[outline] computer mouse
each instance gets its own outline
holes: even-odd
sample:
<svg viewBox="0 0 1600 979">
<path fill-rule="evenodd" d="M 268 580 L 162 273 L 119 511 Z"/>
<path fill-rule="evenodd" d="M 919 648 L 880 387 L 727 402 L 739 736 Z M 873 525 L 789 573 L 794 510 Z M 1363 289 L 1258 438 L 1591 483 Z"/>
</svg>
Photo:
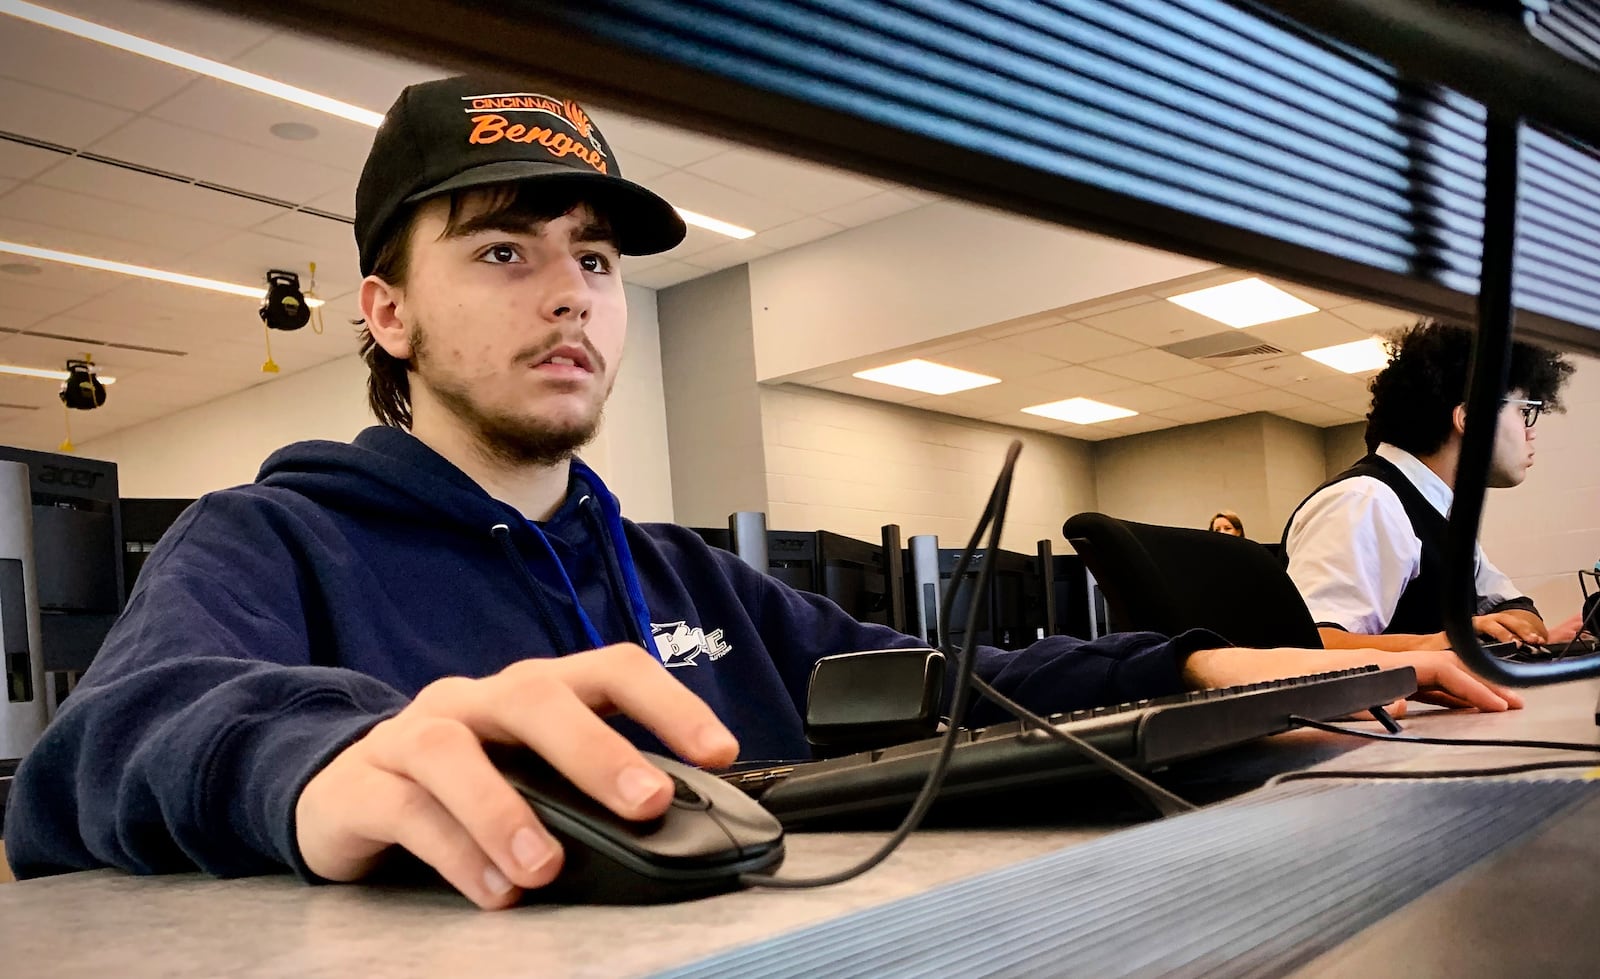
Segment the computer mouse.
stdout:
<svg viewBox="0 0 1600 979">
<path fill-rule="evenodd" d="M 485 750 L 509 783 L 526 799 L 544 826 L 559 840 L 565 851 L 564 867 L 553 884 L 527 893 L 529 901 L 598 904 L 652 904 L 694 899 L 740 888 L 740 874 L 774 871 L 784 859 L 783 830 L 780 822 L 744 793 L 715 776 L 672 759 L 648 753 L 643 756 L 670 776 L 676 789 L 672 803 L 660 818 L 638 822 L 624 819 L 584 793 L 532 750 L 490 744 Z"/>
</svg>

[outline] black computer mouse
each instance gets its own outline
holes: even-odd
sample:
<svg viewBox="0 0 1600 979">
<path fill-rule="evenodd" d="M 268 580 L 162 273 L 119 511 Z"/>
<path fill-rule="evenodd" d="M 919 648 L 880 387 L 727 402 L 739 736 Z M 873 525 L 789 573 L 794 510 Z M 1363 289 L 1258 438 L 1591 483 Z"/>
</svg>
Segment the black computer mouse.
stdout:
<svg viewBox="0 0 1600 979">
<path fill-rule="evenodd" d="M 644 757 L 672 777 L 676 796 L 662 817 L 638 822 L 621 818 L 587 795 L 529 749 L 490 745 L 485 748 L 500 771 L 529 803 L 544 826 L 561 842 L 565 852 L 564 866 L 555 883 L 528 893 L 528 901 L 603 904 L 652 904 L 692 899 L 741 888 L 740 874 L 774 871 L 784 860 L 783 826 L 754 800 L 714 775 L 662 756 L 646 753 Z"/>
</svg>

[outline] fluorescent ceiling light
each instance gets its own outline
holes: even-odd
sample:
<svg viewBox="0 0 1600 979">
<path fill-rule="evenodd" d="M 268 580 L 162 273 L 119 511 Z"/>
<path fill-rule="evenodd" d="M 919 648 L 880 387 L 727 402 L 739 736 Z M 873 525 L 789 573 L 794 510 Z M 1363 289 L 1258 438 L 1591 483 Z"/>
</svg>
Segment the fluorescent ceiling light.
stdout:
<svg viewBox="0 0 1600 979">
<path fill-rule="evenodd" d="M 1026 413 L 1082 425 L 1086 425 L 1135 416 L 1139 412 L 1082 397 L 1069 399 L 1023 408 Z"/>
<path fill-rule="evenodd" d="M 853 377 L 936 395 L 944 395 L 999 383 L 1000 379 L 920 359 L 910 360 L 854 373 Z"/>
<path fill-rule="evenodd" d="M 1303 355 L 1336 370 L 1349 374 L 1356 374 L 1381 369 L 1389 363 L 1390 355 L 1382 338 L 1372 337 L 1366 339 L 1304 352 Z"/>
<path fill-rule="evenodd" d="M 117 30 L 20 0 L 0 0 L 0 12 L 34 23 L 149 58 L 248 89 L 374 128 L 382 122 L 383 114 L 365 109 Z"/>
<path fill-rule="evenodd" d="M 0 253 L 8 253 L 92 269 L 111 272 L 263 300 L 266 295 L 266 286 L 249 286 L 96 258 L 12 242 L 0 241 Z M 307 298 L 307 304 L 314 308 L 324 304 L 323 299 Z"/>
<path fill-rule="evenodd" d="M 1235 328 L 1249 327 L 1318 311 L 1316 307 L 1258 278 L 1250 278 L 1226 284 L 1170 297 L 1168 301 Z"/>
<path fill-rule="evenodd" d="M 68 372 L 64 370 L 54 370 L 12 365 L 0 364 L 0 374 L 6 374 L 64 381 L 68 378 Z M 110 385 L 115 383 L 116 377 L 96 373 L 96 377 L 103 385 Z"/>
<path fill-rule="evenodd" d="M 743 240 L 754 236 L 757 232 L 746 228 L 680 208 L 675 208 L 680 217 L 689 225 L 697 227 L 732 238 Z"/>
</svg>

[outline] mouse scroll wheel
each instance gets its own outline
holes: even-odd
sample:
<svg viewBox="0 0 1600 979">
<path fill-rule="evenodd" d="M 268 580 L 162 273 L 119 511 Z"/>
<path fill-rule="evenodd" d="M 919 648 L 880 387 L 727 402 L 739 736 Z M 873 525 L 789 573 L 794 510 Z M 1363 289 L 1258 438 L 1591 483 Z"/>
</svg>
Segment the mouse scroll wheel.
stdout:
<svg viewBox="0 0 1600 979">
<path fill-rule="evenodd" d="M 679 808 L 702 810 L 710 809 L 710 802 L 703 797 L 680 778 L 675 775 L 671 776 L 674 788 L 674 796 L 672 805 Z"/>
</svg>

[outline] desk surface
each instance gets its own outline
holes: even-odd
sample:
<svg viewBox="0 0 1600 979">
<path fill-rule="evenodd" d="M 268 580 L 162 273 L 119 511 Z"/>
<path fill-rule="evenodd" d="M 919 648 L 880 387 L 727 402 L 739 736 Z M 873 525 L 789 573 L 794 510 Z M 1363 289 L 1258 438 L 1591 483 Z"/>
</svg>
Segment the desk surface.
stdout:
<svg viewBox="0 0 1600 979">
<path fill-rule="evenodd" d="M 1095 838 L 1116 827 L 931 830 L 915 834 L 886 864 L 847 884 L 811 891 L 740 892 L 688 904 L 643 908 L 525 907 L 499 913 L 480 913 L 449 892 L 345 886 L 307 887 L 288 877 L 218 881 L 194 875 L 142 879 L 104 870 L 0 886 L 0 948 L 6 976 L 304 976 L 384 975 L 388 977 L 516 974 L 606 976 L 648 973 Z M 1593 716 L 1599 683 L 1583 682 L 1528 692 L 1529 709 L 1497 716 L 1417 711 L 1407 723 L 1413 734 L 1596 742 Z M 1514 764 L 1556 754 L 1542 751 L 1369 743 L 1315 767 L 1334 770 L 1408 770 Z M 791 834 L 784 874 L 810 875 L 846 865 L 869 852 L 883 837 L 876 833 Z M 1334 735 L 1300 732 L 1275 740 L 1269 751 L 1292 769 L 1294 756 L 1325 758 Z"/>
</svg>

